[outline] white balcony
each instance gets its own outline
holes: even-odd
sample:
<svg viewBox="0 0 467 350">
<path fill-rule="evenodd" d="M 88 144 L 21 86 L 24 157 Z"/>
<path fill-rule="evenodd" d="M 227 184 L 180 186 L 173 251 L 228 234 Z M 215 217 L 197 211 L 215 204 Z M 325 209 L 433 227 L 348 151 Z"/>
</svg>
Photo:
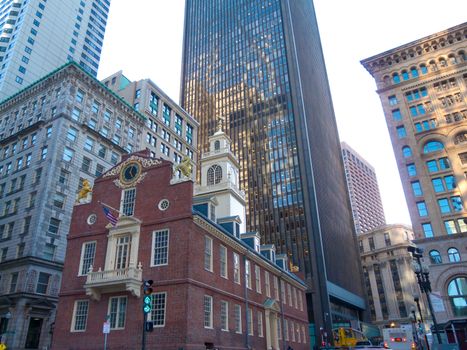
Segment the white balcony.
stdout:
<svg viewBox="0 0 467 350">
<path fill-rule="evenodd" d="M 133 296 L 139 297 L 142 283 L 142 271 L 141 264 L 137 267 L 130 267 L 122 269 L 108 270 L 104 270 L 92 271 L 92 267 L 88 273 L 86 283 L 83 285 L 86 290 L 86 294 L 96 300 L 100 300 L 101 293 L 109 293 L 126 291 L 131 292 Z"/>
</svg>

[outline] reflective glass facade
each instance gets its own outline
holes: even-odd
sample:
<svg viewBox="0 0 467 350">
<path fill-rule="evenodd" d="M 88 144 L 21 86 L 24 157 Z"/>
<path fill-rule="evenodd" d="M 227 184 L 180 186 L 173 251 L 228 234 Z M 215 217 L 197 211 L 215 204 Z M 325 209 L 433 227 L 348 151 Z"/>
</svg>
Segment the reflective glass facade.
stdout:
<svg viewBox="0 0 467 350">
<path fill-rule="evenodd" d="M 246 192 L 247 206 L 247 230 L 261 232 L 262 243 L 274 243 L 278 252 L 288 254 L 289 258 L 305 275 L 310 286 L 314 284 L 317 297 L 313 304 L 321 298 L 321 306 L 329 312 L 326 285 L 320 292 L 316 286 L 324 284 L 325 278 L 362 296 L 361 286 L 353 287 L 343 280 L 355 273 L 350 271 L 332 269 L 332 251 L 326 247 L 336 243 L 341 235 L 351 251 L 348 269 L 352 267 L 360 280 L 358 255 L 352 229 L 352 222 L 346 190 L 338 137 L 332 109 L 316 23 L 310 29 L 310 22 L 315 20 L 311 1 L 301 0 L 291 2 L 282 0 L 257 1 L 247 0 L 186 0 L 184 54 L 182 68 L 182 80 L 181 105 L 199 121 L 198 145 L 200 152 L 208 152 L 208 137 L 215 133 L 218 120 L 222 120 L 223 128 L 231 138 L 233 150 L 240 160 L 240 187 Z M 318 204 L 323 202 L 323 213 L 333 214 L 327 219 L 319 217 Z M 318 161 L 316 170 L 311 158 L 320 154 L 326 162 Z M 315 67 L 321 70 L 315 78 L 307 79 L 306 75 L 313 74 Z M 323 141 L 312 134 L 327 133 Z M 321 125 L 315 125 L 313 118 L 322 118 Z M 300 66 L 302 58 L 307 67 Z M 328 233 L 327 238 L 321 236 L 324 231 Z M 328 178 L 326 186 L 323 176 Z M 300 30 L 307 34 L 299 35 Z"/>
</svg>

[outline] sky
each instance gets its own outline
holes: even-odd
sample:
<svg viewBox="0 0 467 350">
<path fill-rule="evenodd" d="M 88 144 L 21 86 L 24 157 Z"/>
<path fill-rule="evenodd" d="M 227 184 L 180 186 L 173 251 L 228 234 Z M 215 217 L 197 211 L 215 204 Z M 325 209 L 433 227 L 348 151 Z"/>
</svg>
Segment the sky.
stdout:
<svg viewBox="0 0 467 350">
<path fill-rule="evenodd" d="M 315 6 L 340 139 L 346 142 L 374 167 L 377 175 L 387 223 L 411 223 L 383 112 L 373 79 L 360 63 L 361 60 L 462 23 L 467 20 L 467 0 L 461 0 L 362 0 L 313 0 Z M 112 0 L 101 59 L 98 78 L 102 79 L 120 70 L 131 80 L 150 78 L 177 103 L 179 101 L 184 11 L 184 0 Z"/>
</svg>

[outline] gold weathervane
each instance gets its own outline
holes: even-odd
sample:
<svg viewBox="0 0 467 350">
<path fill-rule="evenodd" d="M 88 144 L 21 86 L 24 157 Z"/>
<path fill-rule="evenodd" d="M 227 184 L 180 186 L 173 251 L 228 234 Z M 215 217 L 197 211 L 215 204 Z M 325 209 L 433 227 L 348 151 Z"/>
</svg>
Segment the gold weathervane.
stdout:
<svg viewBox="0 0 467 350">
<path fill-rule="evenodd" d="M 92 193 L 92 188 L 88 180 L 84 178 L 83 183 L 81 190 L 79 191 L 77 200 L 78 202 L 82 199 L 86 199 L 88 194 L 88 193 Z"/>
<path fill-rule="evenodd" d="M 192 173 L 192 165 L 190 157 L 186 155 L 182 160 L 180 164 L 179 164 L 175 167 L 174 172 L 175 173 L 178 171 L 180 171 L 182 175 L 186 177 L 190 177 Z"/>
</svg>

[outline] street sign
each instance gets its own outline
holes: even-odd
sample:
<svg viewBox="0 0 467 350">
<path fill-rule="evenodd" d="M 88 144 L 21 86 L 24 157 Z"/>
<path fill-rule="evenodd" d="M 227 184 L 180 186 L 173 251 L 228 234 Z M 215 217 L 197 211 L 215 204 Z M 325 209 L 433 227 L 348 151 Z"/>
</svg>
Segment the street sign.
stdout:
<svg viewBox="0 0 467 350">
<path fill-rule="evenodd" d="M 110 332 L 110 322 L 106 321 L 103 324 L 103 334 L 109 334 Z"/>
</svg>

